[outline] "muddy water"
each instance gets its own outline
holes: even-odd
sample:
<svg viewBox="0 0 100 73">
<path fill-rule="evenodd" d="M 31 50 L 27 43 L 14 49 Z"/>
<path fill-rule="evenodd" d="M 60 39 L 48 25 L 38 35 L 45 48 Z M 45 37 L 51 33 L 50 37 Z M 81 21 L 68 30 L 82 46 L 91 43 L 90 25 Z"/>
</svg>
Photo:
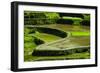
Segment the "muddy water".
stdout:
<svg viewBox="0 0 100 73">
<path fill-rule="evenodd" d="M 52 44 L 48 44 L 50 43 L 46 44 L 46 46 L 50 46 L 60 49 L 61 48 L 65 49 L 73 47 L 84 46 L 89 46 L 90 44 L 90 36 L 89 35 L 87 36 L 71 36 L 70 34 L 70 37 L 60 41 L 61 42 L 55 42 L 53 43 L 52 41 Z M 54 25 L 48 25 L 49 28 L 52 28 L 62 30 L 66 32 L 70 32 L 70 33 L 75 31 L 76 32 L 80 32 L 78 31 L 83 32 L 90 32 L 90 30 L 89 26 L 79 26 L 67 25 L 58 24 Z M 43 48 L 41 49 L 46 50 L 46 47 L 44 47 L 45 43 L 43 46 L 41 44 L 41 48 L 37 48 L 39 49 Z M 46 27 L 45 25 L 44 27 Z M 55 49 L 54 48 L 54 50 L 55 50 Z"/>
<path fill-rule="evenodd" d="M 90 31 L 90 27 L 88 26 L 83 26 L 79 25 L 81 26 L 77 26 L 66 24 L 56 24 L 54 25 L 50 25 L 47 27 L 52 28 L 53 28 L 57 29 L 55 28 L 60 29 L 66 31 Z"/>
<path fill-rule="evenodd" d="M 82 46 L 89 46 L 90 44 L 90 42 L 89 37 L 81 37 L 77 36 L 79 37 L 71 37 L 64 40 L 63 41 L 52 44 L 51 45 L 51 46 L 58 47 L 60 49 L 65 49 L 76 48 Z"/>
<path fill-rule="evenodd" d="M 61 49 L 63 48 L 64 49 L 71 47 L 84 46 L 89 46 L 90 44 L 90 36 L 71 36 L 67 39 L 66 39 L 63 41 L 59 43 L 60 42 L 56 43 L 50 45 L 48 46 L 57 47 L 58 50 L 58 48 Z M 27 60 L 25 61 L 34 61 L 47 60 L 51 60 L 49 59 L 53 60 L 66 59 L 66 58 L 71 59 L 80 59 L 81 57 L 85 59 L 88 58 L 90 58 L 90 53 L 86 52 L 86 54 L 84 53 L 78 53 L 66 56 L 67 55 L 61 56 L 50 56 L 52 57 L 48 56 L 50 57 L 46 56 L 42 57 L 44 56 L 31 56 L 33 55 L 26 56 Z M 72 31 L 78 32 L 76 31 L 85 32 L 90 32 L 90 27 L 88 26 L 77 26 L 69 25 L 65 24 L 67 25 L 59 24 L 55 24 L 51 25 L 43 25 L 41 26 L 40 24 L 40 27 L 49 27 L 50 28 L 62 30 L 66 32 L 74 32 Z M 46 46 L 45 48 L 42 49 L 47 50 Z"/>
<path fill-rule="evenodd" d="M 81 26 L 83 25 L 78 26 L 66 24 L 52 24 L 48 25 L 28 25 L 25 27 L 45 27 L 54 29 L 58 29 L 61 30 L 59 29 L 66 31 L 90 31 L 90 27 L 88 26 Z"/>
</svg>

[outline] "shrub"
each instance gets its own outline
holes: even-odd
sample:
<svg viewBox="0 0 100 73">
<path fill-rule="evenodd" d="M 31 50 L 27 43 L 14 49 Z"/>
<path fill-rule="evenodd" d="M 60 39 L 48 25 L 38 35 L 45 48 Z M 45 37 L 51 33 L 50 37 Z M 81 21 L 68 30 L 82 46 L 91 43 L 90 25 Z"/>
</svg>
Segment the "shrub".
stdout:
<svg viewBox="0 0 100 73">
<path fill-rule="evenodd" d="M 84 18 L 83 14 L 79 14 L 71 13 L 59 13 L 60 17 L 66 16 L 71 17 L 78 17 L 83 19 Z"/>
<path fill-rule="evenodd" d="M 24 35 L 29 33 L 30 31 L 30 29 L 26 28 L 24 28 Z"/>
<path fill-rule="evenodd" d="M 39 45 L 44 43 L 45 42 L 41 40 L 35 37 L 34 36 L 34 41 L 36 45 Z"/>
<path fill-rule="evenodd" d="M 80 23 L 83 25 L 90 26 L 90 14 L 84 14 L 84 16 L 83 14 L 84 18 L 82 22 Z"/>
<path fill-rule="evenodd" d="M 80 23 L 83 25 L 90 26 L 90 21 L 86 20 L 84 20 Z"/>
<path fill-rule="evenodd" d="M 32 42 L 33 41 L 33 37 L 29 36 L 24 36 L 24 42 Z"/>
<path fill-rule="evenodd" d="M 33 25 L 37 25 L 50 24 L 55 24 L 58 18 L 59 18 L 59 14 L 58 13 L 50 12 L 27 12 L 30 14 L 27 16 L 26 14 L 24 17 L 25 26 L 26 24 Z M 27 13 L 26 11 L 25 13 Z M 29 16 L 29 18 L 27 17 Z"/>
<path fill-rule="evenodd" d="M 57 22 L 59 24 L 73 24 L 73 21 L 71 20 L 66 19 L 68 20 L 65 19 L 58 19 Z"/>
</svg>

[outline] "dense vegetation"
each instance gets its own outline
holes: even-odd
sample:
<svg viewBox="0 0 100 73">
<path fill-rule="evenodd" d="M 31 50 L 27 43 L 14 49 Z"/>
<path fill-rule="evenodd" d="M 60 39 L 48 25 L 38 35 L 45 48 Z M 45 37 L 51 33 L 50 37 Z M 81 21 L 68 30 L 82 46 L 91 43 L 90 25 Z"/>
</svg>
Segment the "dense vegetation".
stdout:
<svg viewBox="0 0 100 73">
<path fill-rule="evenodd" d="M 25 25 L 38 25 L 53 24 L 73 24 L 80 25 L 78 24 L 87 25 L 89 26 L 90 24 L 90 15 L 88 14 L 75 14 L 65 13 L 61 13 L 47 12 L 37 12 L 25 11 L 24 14 L 24 19 Z"/>
<path fill-rule="evenodd" d="M 59 14 L 55 13 L 45 12 L 25 12 L 25 17 L 24 15 L 25 21 L 24 19 L 25 25 L 38 25 L 51 24 L 56 24 L 56 22 L 59 18 Z"/>
</svg>

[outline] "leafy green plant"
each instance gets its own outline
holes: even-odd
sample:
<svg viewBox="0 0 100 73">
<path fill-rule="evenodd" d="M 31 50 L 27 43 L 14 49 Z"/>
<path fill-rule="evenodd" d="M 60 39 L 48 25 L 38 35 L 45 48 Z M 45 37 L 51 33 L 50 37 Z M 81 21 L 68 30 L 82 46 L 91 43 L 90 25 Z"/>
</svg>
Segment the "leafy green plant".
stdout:
<svg viewBox="0 0 100 73">
<path fill-rule="evenodd" d="M 83 14 L 84 18 L 82 22 L 80 23 L 83 25 L 91 26 L 90 25 L 90 14 Z"/>
</svg>

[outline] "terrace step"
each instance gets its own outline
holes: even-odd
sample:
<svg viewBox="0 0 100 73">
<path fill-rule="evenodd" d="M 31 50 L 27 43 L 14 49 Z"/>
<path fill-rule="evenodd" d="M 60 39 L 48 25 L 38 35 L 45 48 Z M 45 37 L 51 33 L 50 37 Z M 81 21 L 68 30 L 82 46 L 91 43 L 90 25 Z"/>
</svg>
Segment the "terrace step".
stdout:
<svg viewBox="0 0 100 73">
<path fill-rule="evenodd" d="M 89 40 L 88 38 L 90 37 L 68 37 L 70 38 L 65 38 L 58 41 L 52 42 L 53 43 L 43 44 L 41 45 L 36 47 L 36 48 L 33 53 L 33 55 L 45 55 L 43 56 L 50 55 L 59 55 L 70 54 L 74 53 L 81 52 L 89 51 L 90 48 L 89 43 L 90 45 Z M 82 41 L 84 40 L 88 40 L 88 42 Z"/>
</svg>

